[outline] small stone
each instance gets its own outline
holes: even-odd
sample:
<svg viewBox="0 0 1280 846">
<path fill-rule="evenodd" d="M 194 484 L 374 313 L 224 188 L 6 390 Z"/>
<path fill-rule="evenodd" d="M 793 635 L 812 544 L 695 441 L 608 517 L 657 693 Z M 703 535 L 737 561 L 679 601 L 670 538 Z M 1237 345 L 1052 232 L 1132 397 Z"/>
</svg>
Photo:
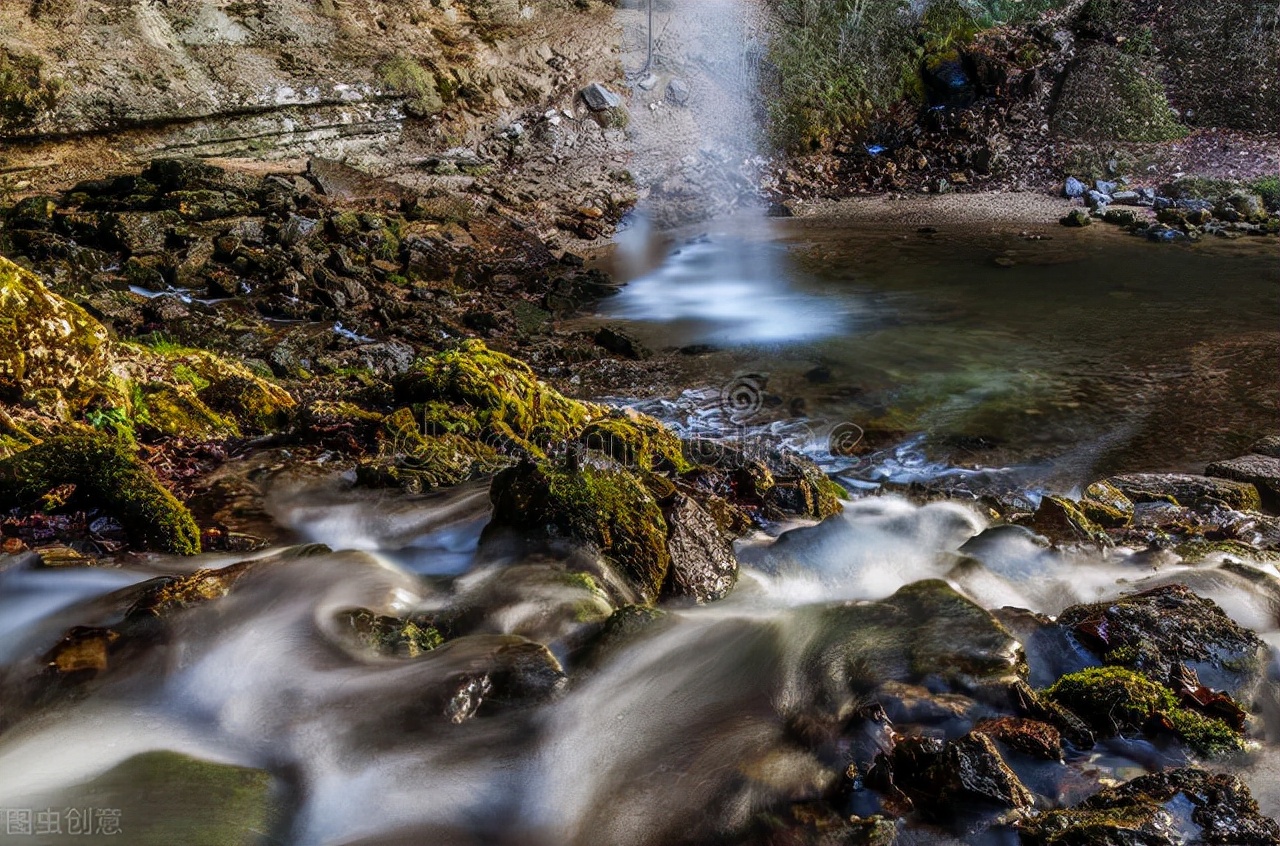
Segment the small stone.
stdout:
<svg viewBox="0 0 1280 846">
<path fill-rule="evenodd" d="M 1117 187 L 1117 183 L 1113 181 L 1097 180 L 1095 182 L 1095 189 L 1097 192 L 1107 196 L 1113 195 L 1116 191 Z"/>
<path fill-rule="evenodd" d="M 670 81 L 667 86 L 665 96 L 668 102 L 678 106 L 683 106 L 687 104 L 690 94 L 689 85 L 682 80 L 677 78 Z"/>
<path fill-rule="evenodd" d="M 1073 198 L 1079 198 L 1084 196 L 1087 190 L 1087 186 L 1082 182 L 1074 177 L 1068 177 L 1065 182 L 1063 190 L 1064 197 Z"/>
<path fill-rule="evenodd" d="M 1067 215 L 1060 219 L 1060 223 L 1065 226 L 1072 227 L 1085 227 L 1090 225 L 1092 221 L 1088 213 L 1082 209 L 1073 209 Z"/>
<path fill-rule="evenodd" d="M 1141 197 L 1137 191 L 1119 191 L 1112 194 L 1112 202 L 1119 205 L 1138 205 Z"/>
<path fill-rule="evenodd" d="M 603 111 L 619 107 L 622 101 L 620 96 L 612 92 L 599 83 L 593 82 L 580 91 L 580 95 L 589 108 L 595 111 Z"/>
</svg>

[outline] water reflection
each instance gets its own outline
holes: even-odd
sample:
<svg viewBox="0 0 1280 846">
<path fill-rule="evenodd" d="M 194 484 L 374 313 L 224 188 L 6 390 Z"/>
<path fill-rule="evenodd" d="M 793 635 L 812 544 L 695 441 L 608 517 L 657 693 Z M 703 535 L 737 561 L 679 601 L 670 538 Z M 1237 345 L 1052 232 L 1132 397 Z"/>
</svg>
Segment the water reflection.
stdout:
<svg viewBox="0 0 1280 846">
<path fill-rule="evenodd" d="M 673 248 L 656 268 L 651 266 L 656 242 L 643 219 L 619 236 L 617 261 L 623 276 L 632 278 L 621 294 L 603 304 L 609 317 L 672 325 L 686 344 L 741 345 L 749 346 L 820 340 L 844 332 L 857 308 L 856 302 L 803 291 L 793 284 L 799 272 L 791 266 L 787 248 L 772 241 L 765 218 L 746 223 L 749 232 L 726 232 L 704 235 Z"/>
</svg>

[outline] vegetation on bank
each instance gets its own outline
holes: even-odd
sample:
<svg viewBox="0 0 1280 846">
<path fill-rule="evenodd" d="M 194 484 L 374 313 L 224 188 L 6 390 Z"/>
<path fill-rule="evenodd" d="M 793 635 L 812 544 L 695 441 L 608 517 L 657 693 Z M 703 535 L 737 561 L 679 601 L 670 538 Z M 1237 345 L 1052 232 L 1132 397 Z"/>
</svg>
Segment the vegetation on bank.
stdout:
<svg viewBox="0 0 1280 846">
<path fill-rule="evenodd" d="M 904 98 L 923 104 L 926 94 L 923 72 L 926 61 L 950 55 L 981 30 L 1000 24 L 1022 22 L 1063 4 L 1061 0 L 1030 0 L 1024 3 L 1007 0 L 937 0 L 916 11 L 918 5 L 902 0 L 875 3 L 870 0 L 778 0 L 775 8 L 783 29 L 773 44 L 772 59 L 779 71 L 780 96 L 771 105 L 773 134 L 779 145 L 794 149 L 819 146 L 842 131 L 861 125 L 877 112 Z"/>
</svg>

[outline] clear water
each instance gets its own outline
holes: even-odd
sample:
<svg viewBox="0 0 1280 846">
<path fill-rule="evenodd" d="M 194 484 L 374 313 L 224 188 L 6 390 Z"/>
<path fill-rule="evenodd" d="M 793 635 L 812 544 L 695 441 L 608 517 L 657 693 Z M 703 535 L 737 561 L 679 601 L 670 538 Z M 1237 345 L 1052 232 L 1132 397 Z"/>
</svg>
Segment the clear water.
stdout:
<svg viewBox="0 0 1280 846">
<path fill-rule="evenodd" d="M 886 450 L 864 468 L 869 479 L 893 461 L 937 461 L 939 467 L 1025 467 L 1025 479 L 1067 488 L 1107 473 L 1128 470 L 1201 470 L 1205 462 L 1239 454 L 1255 437 L 1280 430 L 1280 267 L 1273 238 L 1181 246 L 1150 244 L 1118 233 L 1042 227 L 1049 240 L 1029 240 L 1015 232 L 942 224 L 935 233 L 913 227 L 757 218 L 669 244 L 656 267 L 632 244 L 615 266 L 632 280 L 622 294 L 603 304 L 601 316 L 623 322 L 655 348 L 686 348 L 689 383 L 713 389 L 746 374 L 763 377 L 764 400 L 753 424 L 797 417 L 831 426 L 848 421 L 867 431 L 866 443 Z"/>
</svg>

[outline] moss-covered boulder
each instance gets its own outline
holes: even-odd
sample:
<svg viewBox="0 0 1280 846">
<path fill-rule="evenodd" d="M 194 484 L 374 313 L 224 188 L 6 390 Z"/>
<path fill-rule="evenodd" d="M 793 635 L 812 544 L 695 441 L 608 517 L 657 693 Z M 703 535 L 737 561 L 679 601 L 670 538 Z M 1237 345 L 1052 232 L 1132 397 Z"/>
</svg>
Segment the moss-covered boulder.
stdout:
<svg viewBox="0 0 1280 846">
<path fill-rule="evenodd" d="M 1082 139 L 1122 141 L 1163 141 L 1181 137 L 1187 133 L 1170 106 L 1160 79 L 1160 69 L 1148 61 L 1103 43 L 1092 43 L 1083 48 L 1069 68 L 1053 112 L 1052 123 L 1056 131 Z"/>
<path fill-rule="evenodd" d="M 109 360 L 108 334 L 105 328 L 79 307 L 49 292 L 35 275 L 0 256 L 0 397 L 17 400 L 42 390 L 53 390 L 72 404 L 85 398 L 107 368 Z"/>
<path fill-rule="evenodd" d="M 1262 645 L 1258 637 L 1229 618 L 1215 602 L 1200 597 L 1182 585 L 1170 585 L 1104 602 L 1071 606 L 1058 615 L 1058 624 L 1069 629 L 1072 635 L 1107 664 L 1133 669 L 1161 682 L 1168 682 L 1181 664 L 1196 670 L 1207 682 L 1237 692 L 1247 689 L 1257 678 L 1262 669 L 1261 654 Z"/>
<path fill-rule="evenodd" d="M 1231 774 L 1207 772 L 1196 768 L 1181 768 L 1144 776 L 1100 792 L 1069 809 L 1053 810 L 1019 823 L 1020 838 L 1028 846 L 1160 846 L 1194 842 L 1219 846 L 1271 846 L 1280 841 L 1280 825 L 1262 814 L 1245 783 Z"/>
<path fill-rule="evenodd" d="M 114 515 L 137 544 L 163 551 L 187 555 L 200 552 L 200 532 L 187 508 L 161 485 L 155 475 L 121 442 L 99 434 L 85 433 L 55 436 L 0 461 L 0 510 L 34 506 L 48 491 L 68 485 L 75 486 L 70 501 L 85 507 L 100 508 Z"/>
<path fill-rule="evenodd" d="M 506 527 L 591 544 L 617 566 L 643 601 L 655 602 L 667 576 L 670 560 L 667 544 L 668 527 L 654 495 L 632 473 L 613 463 L 586 463 L 581 466 L 523 462 L 498 474 L 492 485 L 493 519 L 486 533 Z"/>
<path fill-rule="evenodd" d="M 86 837 L 69 829 L 71 816 L 63 809 L 59 834 L 38 838 L 40 842 L 57 846 L 82 842 L 121 840 L 136 846 L 157 846 L 180 843 L 190 846 L 227 846 L 262 842 L 265 833 L 274 831 L 285 823 L 285 809 L 281 806 L 280 793 L 271 775 L 262 770 L 202 760 L 172 751 L 158 750 L 133 756 L 83 784 L 38 798 L 38 808 L 78 809 L 86 815 Z"/>
<path fill-rule="evenodd" d="M 396 396 L 399 401 L 412 404 L 442 403 L 463 409 L 473 417 L 487 436 L 513 435 L 538 451 L 576 439 L 590 420 L 606 413 L 602 407 L 569 399 L 540 382 L 526 364 L 508 355 L 488 349 L 481 341 L 471 339 L 456 349 L 438 354 L 424 361 L 396 383 Z"/>
<path fill-rule="evenodd" d="M 1102 667 L 1088 669 L 1064 676 L 1045 691 L 1046 697 L 1081 717 L 1099 737 L 1105 737 L 1146 732 L 1171 731 L 1199 753 L 1209 755 L 1240 750 L 1245 747 L 1241 733 L 1221 719 L 1205 715 L 1181 706 L 1170 689 L 1132 671 L 1118 667 Z"/>
</svg>

